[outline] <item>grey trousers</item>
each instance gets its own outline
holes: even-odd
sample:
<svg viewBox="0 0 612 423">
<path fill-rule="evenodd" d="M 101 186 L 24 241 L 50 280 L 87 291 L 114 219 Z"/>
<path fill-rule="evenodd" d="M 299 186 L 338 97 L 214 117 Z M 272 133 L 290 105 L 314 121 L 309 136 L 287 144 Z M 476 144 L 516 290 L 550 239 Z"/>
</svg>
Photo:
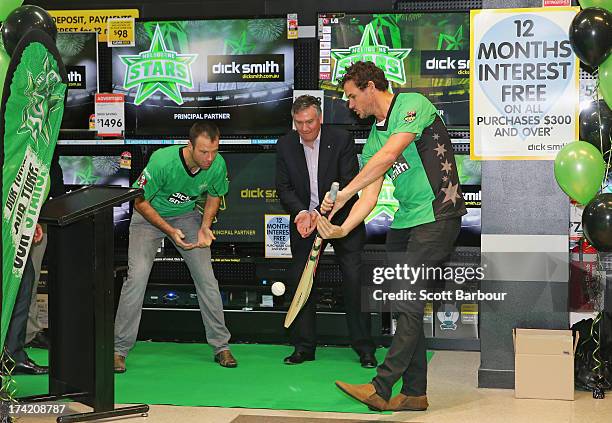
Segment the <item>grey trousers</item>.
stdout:
<svg viewBox="0 0 612 423">
<path fill-rule="evenodd" d="M 145 290 L 157 250 L 165 234 L 146 220 L 142 215 L 134 211 L 130 226 L 128 261 L 128 274 L 122 289 L 115 324 L 115 353 L 125 357 L 135 344 L 141 317 Z M 189 269 L 194 282 L 208 343 L 213 347 L 215 354 L 228 349 L 230 334 L 225 325 L 222 302 L 217 282 L 212 269 L 210 248 L 196 248 L 187 251 L 177 247 Z M 197 242 L 197 233 L 200 228 L 202 217 L 196 210 L 182 215 L 164 219 L 172 226 L 181 229 L 186 238 L 186 242 Z"/>
<path fill-rule="evenodd" d="M 38 281 L 40 280 L 40 276 L 43 258 L 47 247 L 47 240 L 46 225 L 42 225 L 44 233 L 41 242 L 33 245 L 30 252 L 30 256 L 34 269 L 35 275 L 28 317 L 25 342 L 27 344 L 33 340 L 37 333 L 43 329 L 38 321 L 38 312 L 37 295 Z"/>
<path fill-rule="evenodd" d="M 28 255 L 14 307 L 6 336 L 5 345 L 9 354 L 16 363 L 23 363 L 28 357 L 24 350 L 26 332 L 26 328 L 32 288 L 34 283 L 34 269 L 32 264 L 31 255 Z"/>
</svg>

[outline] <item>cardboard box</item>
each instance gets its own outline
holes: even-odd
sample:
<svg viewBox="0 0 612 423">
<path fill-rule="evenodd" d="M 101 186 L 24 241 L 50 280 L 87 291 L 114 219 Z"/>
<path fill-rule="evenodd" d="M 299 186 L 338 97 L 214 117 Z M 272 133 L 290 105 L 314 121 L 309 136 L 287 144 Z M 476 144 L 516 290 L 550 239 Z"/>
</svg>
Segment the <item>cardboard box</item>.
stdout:
<svg viewBox="0 0 612 423">
<path fill-rule="evenodd" d="M 515 354 L 515 397 L 520 398 L 574 400 L 574 354 L 578 339 L 574 342 L 571 330 L 515 329 L 513 335 Z"/>
</svg>

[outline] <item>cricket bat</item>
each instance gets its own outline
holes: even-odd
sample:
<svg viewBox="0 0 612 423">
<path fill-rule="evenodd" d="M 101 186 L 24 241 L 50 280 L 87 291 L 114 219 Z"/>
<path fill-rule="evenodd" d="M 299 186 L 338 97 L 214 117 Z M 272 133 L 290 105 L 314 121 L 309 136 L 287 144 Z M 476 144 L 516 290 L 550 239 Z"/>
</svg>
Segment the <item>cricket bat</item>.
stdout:
<svg viewBox="0 0 612 423">
<path fill-rule="evenodd" d="M 311 291 L 322 247 L 323 239 L 317 234 L 310 252 L 302 274 L 284 322 L 284 327 L 287 328 L 292 324 L 297 315 L 308 299 Z M 333 182 L 330 191 L 330 197 L 332 201 L 335 201 L 339 187 L 339 182 Z"/>
</svg>

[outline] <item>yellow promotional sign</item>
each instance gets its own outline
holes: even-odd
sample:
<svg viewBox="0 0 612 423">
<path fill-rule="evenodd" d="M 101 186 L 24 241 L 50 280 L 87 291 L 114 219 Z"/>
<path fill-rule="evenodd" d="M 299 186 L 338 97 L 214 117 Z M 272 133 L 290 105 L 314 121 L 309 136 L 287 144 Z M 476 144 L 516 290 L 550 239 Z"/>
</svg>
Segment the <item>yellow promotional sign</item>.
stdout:
<svg viewBox="0 0 612 423">
<path fill-rule="evenodd" d="M 99 36 L 98 40 L 101 42 L 107 42 L 108 18 L 139 18 L 139 9 L 106 9 L 104 10 L 49 10 L 48 12 L 54 20 L 59 32 L 89 32 L 93 31 L 98 32 Z"/>
<path fill-rule="evenodd" d="M 109 47 L 120 47 L 135 46 L 135 25 L 134 18 L 112 18 L 108 19 L 108 27 L 107 38 Z"/>
<path fill-rule="evenodd" d="M 554 160 L 557 154 L 565 145 L 579 138 L 579 61 L 572 50 L 568 29 L 580 9 L 576 7 L 547 7 L 514 9 L 470 10 L 470 130 L 471 148 L 470 155 L 472 160 Z"/>
</svg>

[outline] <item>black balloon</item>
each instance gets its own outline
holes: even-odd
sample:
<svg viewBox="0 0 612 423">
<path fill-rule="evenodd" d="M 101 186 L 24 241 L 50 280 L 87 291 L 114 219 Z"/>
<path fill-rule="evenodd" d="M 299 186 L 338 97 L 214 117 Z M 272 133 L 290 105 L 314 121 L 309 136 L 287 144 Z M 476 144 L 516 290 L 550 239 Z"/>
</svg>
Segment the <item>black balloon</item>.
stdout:
<svg viewBox="0 0 612 423">
<path fill-rule="evenodd" d="M 585 236 L 591 245 L 601 252 L 612 252 L 612 193 L 605 193 L 597 196 L 587 205 L 583 213 L 582 219 L 583 231 Z"/>
<path fill-rule="evenodd" d="M 573 20 L 570 26 L 569 37 L 570 43 L 575 53 L 582 62 L 590 66 L 596 67 L 603 63 L 612 51 L 612 13 L 602 8 L 588 8 L 580 11 Z"/>
<path fill-rule="evenodd" d="M 593 101 L 584 109 L 580 113 L 579 121 L 580 129 L 580 140 L 588 142 L 593 145 L 604 154 L 604 159 L 607 161 L 610 155 L 612 131 L 612 112 L 604 100 L 599 100 L 599 102 Z"/>
<path fill-rule="evenodd" d="M 5 49 L 10 56 L 12 54 L 22 37 L 29 31 L 33 29 L 37 29 L 42 30 L 51 36 L 55 42 L 57 35 L 57 28 L 51 16 L 43 8 L 33 5 L 26 5 L 15 9 L 8 15 L 1 28 L 3 42 Z"/>
</svg>

